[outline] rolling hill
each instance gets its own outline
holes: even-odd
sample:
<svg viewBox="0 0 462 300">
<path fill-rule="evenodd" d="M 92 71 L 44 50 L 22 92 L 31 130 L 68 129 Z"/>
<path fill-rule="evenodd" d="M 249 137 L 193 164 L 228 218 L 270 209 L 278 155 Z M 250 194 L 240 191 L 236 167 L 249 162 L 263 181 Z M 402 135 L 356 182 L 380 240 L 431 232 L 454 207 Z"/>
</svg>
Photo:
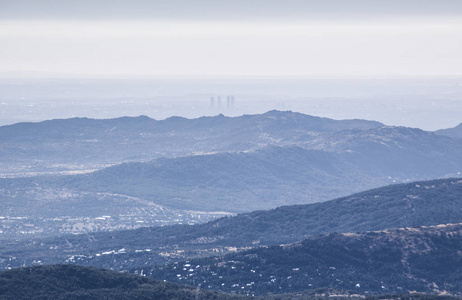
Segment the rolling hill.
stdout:
<svg viewBox="0 0 462 300">
<path fill-rule="evenodd" d="M 76 190 L 106 192 L 140 197 L 158 204 L 177 209 L 186 209 L 211 211 L 246 212 L 259 209 L 268 209 L 283 205 L 302 204 L 323 201 L 395 182 L 412 181 L 439 178 L 460 173 L 462 169 L 462 146 L 453 141 L 438 137 L 431 133 L 409 128 L 384 128 L 354 132 L 337 133 L 324 141 L 330 150 L 313 150 L 295 146 L 276 147 L 271 146 L 251 152 L 223 153 L 164 159 L 140 163 L 126 163 L 89 174 L 64 178 L 55 186 Z"/>
<path fill-rule="evenodd" d="M 199 223 L 207 221 L 227 213 L 239 213 L 262 209 L 269 209 L 284 205 L 303 204 L 323 201 L 391 183 L 457 176 L 462 171 L 462 142 L 420 130 L 400 127 L 381 127 L 370 129 L 323 133 L 322 137 L 299 138 L 298 145 L 266 146 L 253 151 L 218 153 L 171 158 L 160 158 L 152 161 L 125 163 L 88 174 L 56 177 L 40 176 L 25 178 L 0 179 L 0 195 L 3 214 L 3 238 L 11 238 L 122 229 L 177 223 Z"/>
<path fill-rule="evenodd" d="M 259 211 L 222 218 L 203 224 L 140 228 L 135 230 L 91 233 L 52 238 L 5 242 L 0 245 L 0 267 L 3 269 L 25 265 L 60 263 L 68 262 L 86 265 L 124 270 L 142 267 L 146 264 L 153 265 L 190 258 L 214 255 L 266 245 L 277 245 L 297 242 L 311 236 L 335 232 L 352 232 L 414 226 L 427 226 L 441 224 L 462 222 L 462 179 L 445 179 L 392 185 L 321 203 L 280 207 L 269 211 Z"/>
<path fill-rule="evenodd" d="M 59 188 L 62 187 L 73 190 L 122 194 L 141 198 L 170 208 L 208 211 L 247 212 L 259 209 L 268 209 L 283 205 L 300 204 L 323 201 L 366 189 L 383 185 L 391 182 L 386 173 L 376 172 L 375 176 L 369 172 L 365 166 L 357 164 L 355 158 L 345 155 L 316 150 L 308 150 L 298 147 L 271 147 L 251 152 L 223 153 L 193 156 L 170 159 L 158 159 L 152 162 L 128 163 L 108 168 L 89 174 L 59 178 L 48 186 Z M 324 188 L 331 182 L 337 182 L 333 188 Z"/>
</svg>

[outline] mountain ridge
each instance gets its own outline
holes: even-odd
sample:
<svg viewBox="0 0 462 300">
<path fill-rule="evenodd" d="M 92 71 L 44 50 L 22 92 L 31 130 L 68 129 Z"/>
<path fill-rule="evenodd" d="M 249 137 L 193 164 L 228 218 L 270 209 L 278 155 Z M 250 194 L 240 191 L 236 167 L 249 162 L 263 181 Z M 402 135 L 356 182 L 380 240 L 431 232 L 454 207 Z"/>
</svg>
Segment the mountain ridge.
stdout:
<svg viewBox="0 0 462 300">
<path fill-rule="evenodd" d="M 435 133 L 441 135 L 459 139 L 462 138 L 462 123 L 460 123 L 460 124 L 452 128 L 442 129 L 435 131 Z"/>
</svg>

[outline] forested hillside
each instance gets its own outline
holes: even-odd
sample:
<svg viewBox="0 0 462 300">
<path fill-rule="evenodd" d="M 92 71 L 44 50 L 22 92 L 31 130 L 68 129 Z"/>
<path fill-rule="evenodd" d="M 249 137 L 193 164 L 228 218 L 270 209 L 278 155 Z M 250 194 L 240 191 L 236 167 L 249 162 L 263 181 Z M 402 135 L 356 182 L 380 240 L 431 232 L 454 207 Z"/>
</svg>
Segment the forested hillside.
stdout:
<svg viewBox="0 0 462 300">
<path fill-rule="evenodd" d="M 364 233 L 335 233 L 310 238 L 299 243 L 259 248 L 222 257 L 214 257 L 174 263 L 167 266 L 147 267 L 142 270 L 156 278 L 183 283 L 194 284 L 202 283 L 212 289 L 245 294 L 250 293 L 260 294 L 293 292 L 326 286 L 336 289 L 349 289 L 364 293 L 378 294 L 408 292 L 414 291 L 424 293 L 462 295 L 462 258 L 460 249 L 462 249 L 462 224 L 423 227 L 411 227 Z"/>
<path fill-rule="evenodd" d="M 434 297 L 434 295 L 416 294 L 399 294 L 371 297 L 366 298 L 354 291 L 344 291 L 327 288 L 313 289 L 301 292 L 284 294 L 266 295 L 262 297 L 255 297 L 250 294 L 245 296 L 227 294 L 208 290 L 203 287 L 196 287 L 160 281 L 138 275 L 124 274 L 113 271 L 72 265 L 52 265 L 48 266 L 29 267 L 0 272 L 0 299 L 11 300 L 28 300 L 32 299 L 51 300 L 61 299 L 65 300 L 92 299 L 130 300 L 134 299 L 181 300 L 195 299 L 208 300 L 237 300 L 241 299 L 270 300 L 297 300 L 352 299 L 367 299 L 374 300 L 385 299 L 408 300 L 431 300 L 435 299 L 444 300 L 459 299 L 448 296 Z"/>
<path fill-rule="evenodd" d="M 241 297 L 197 289 L 194 287 L 159 281 L 140 276 L 125 274 L 107 270 L 69 265 L 53 265 L 18 269 L 0 272 L 0 299 L 9 299 L 14 300 L 25 299 L 99 299 L 154 299 L 163 300 L 182 299 L 187 300 L 191 299 L 220 300 L 243 299 Z"/>
</svg>

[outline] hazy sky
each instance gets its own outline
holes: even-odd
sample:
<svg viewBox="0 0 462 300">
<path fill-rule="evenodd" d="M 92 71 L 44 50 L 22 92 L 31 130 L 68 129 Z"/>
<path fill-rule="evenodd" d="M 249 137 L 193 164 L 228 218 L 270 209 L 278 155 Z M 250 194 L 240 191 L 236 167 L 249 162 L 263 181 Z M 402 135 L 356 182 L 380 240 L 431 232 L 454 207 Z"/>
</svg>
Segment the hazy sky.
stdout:
<svg viewBox="0 0 462 300">
<path fill-rule="evenodd" d="M 0 72 L 41 72 L 114 76 L 288 76 L 415 76 L 462 75 L 462 0 L 321 0 L 317 1 L 301 0 L 245 0 L 224 1 L 198 0 L 140 0 L 124 1 L 110 0 L 74 1 L 52 0 L 0 0 Z"/>
</svg>

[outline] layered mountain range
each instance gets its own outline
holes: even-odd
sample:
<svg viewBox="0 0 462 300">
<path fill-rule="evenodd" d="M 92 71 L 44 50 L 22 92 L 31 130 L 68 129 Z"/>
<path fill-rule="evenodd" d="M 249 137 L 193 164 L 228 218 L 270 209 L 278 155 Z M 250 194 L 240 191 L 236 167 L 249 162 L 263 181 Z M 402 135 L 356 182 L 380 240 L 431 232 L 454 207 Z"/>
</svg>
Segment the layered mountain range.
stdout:
<svg viewBox="0 0 462 300">
<path fill-rule="evenodd" d="M 1 159 L 3 172 L 9 172 L 15 174 L 23 172 L 44 171 L 80 170 L 128 161 L 141 161 L 150 160 L 160 157 L 173 157 L 215 152 L 235 152 L 259 149 L 267 145 L 296 145 L 317 140 L 325 134 L 346 130 L 359 130 L 377 128 L 383 126 L 380 122 L 353 120 L 338 121 L 289 112 L 272 111 L 262 115 L 248 115 L 232 118 L 221 115 L 213 117 L 204 117 L 196 119 L 189 119 L 174 117 L 159 121 L 143 116 L 102 120 L 79 118 L 46 121 L 37 123 L 21 123 L 0 127 L 0 140 L 2 140 Z M 15 168 L 10 167 L 14 163 Z"/>
<path fill-rule="evenodd" d="M 250 296 L 288 293 L 280 299 L 310 299 L 314 297 L 330 297 L 338 291 L 345 297 L 392 294 L 416 292 L 437 295 L 461 296 L 460 251 L 462 239 L 462 180 L 458 178 L 462 169 L 462 140 L 452 133 L 423 131 L 419 129 L 388 126 L 373 121 L 353 120 L 338 121 L 288 112 L 271 111 L 265 114 L 231 118 L 220 116 L 195 119 L 174 118 L 158 121 L 145 117 L 96 120 L 82 118 L 18 124 L 0 127 L 2 175 L 0 184 L 0 269 L 24 268 L 0 273 L 0 294 L 8 292 L 9 297 L 23 297 L 16 292 L 35 293 L 26 278 L 45 283 L 41 291 L 62 297 L 100 297 L 107 295 L 134 297 L 162 297 L 234 299 L 232 295 L 204 292 L 177 285 L 164 284 L 144 277 L 149 276 L 205 288 Z M 71 264 L 111 269 L 143 276 L 124 275 L 85 267 L 66 266 L 30 267 L 44 264 Z M 108 276 L 109 281 L 97 281 L 99 276 Z M 98 284 L 91 287 L 93 277 Z M 320 287 L 326 292 L 314 292 Z"/>
<path fill-rule="evenodd" d="M 424 153 L 429 152 L 452 154 L 449 146 L 460 145 L 460 141 L 455 142 L 450 139 L 417 129 L 386 126 L 378 122 L 361 120 L 335 120 L 316 117 L 288 111 L 271 111 L 265 114 L 234 117 L 219 116 L 190 119 L 174 117 L 159 121 L 143 116 L 102 120 L 81 118 L 53 120 L 36 123 L 21 123 L 0 127 L 1 153 L 2 172 L 14 175 L 37 171 L 44 172 L 48 171 L 85 170 L 110 164 L 131 161 L 144 161 L 162 157 L 174 157 L 208 153 L 251 151 L 268 146 L 299 146 L 305 148 L 340 153 L 349 151 L 363 153 L 375 152 L 379 154 L 387 149 L 396 150 L 406 150 Z"/>
<path fill-rule="evenodd" d="M 0 179 L 0 203 L 3 213 L 0 220 L 1 239 L 47 236 L 65 233 L 78 233 L 105 230 L 129 229 L 146 226 L 202 223 L 224 215 L 274 208 L 279 206 L 320 202 L 368 189 L 398 182 L 458 176 L 462 170 L 462 141 L 417 129 L 387 126 L 374 121 L 352 120 L 339 121 L 289 112 L 272 111 L 265 114 L 231 118 L 220 116 L 195 119 L 174 118 L 158 121 L 144 117 L 103 120 L 83 119 L 54 120 L 37 123 L 23 123 L 0 127 L 2 167 L 14 178 L 28 172 L 29 177 Z M 55 175 L 61 171 L 86 172 L 93 167 L 100 169 L 89 174 L 69 175 Z M 54 176 L 34 173 L 35 168 L 40 168 Z M 116 162 L 124 162 L 111 167 L 100 168 Z"/>
</svg>

